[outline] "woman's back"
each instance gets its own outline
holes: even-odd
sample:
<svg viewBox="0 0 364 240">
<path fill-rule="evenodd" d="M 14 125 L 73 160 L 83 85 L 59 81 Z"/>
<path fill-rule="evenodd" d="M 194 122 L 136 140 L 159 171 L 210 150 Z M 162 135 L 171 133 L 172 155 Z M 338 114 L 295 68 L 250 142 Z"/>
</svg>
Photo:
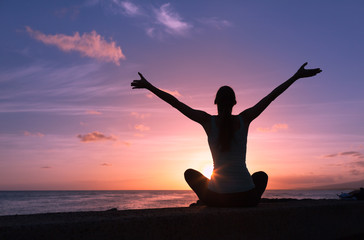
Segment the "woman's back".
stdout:
<svg viewBox="0 0 364 240">
<path fill-rule="evenodd" d="M 219 143 L 219 132 L 220 130 L 218 122 L 218 116 L 211 116 L 211 128 L 208 133 L 208 141 L 212 155 L 214 164 L 214 171 L 208 186 L 210 190 L 220 193 L 229 193 L 247 191 L 255 187 L 251 177 L 251 176 L 246 166 L 245 159 L 246 154 L 247 130 L 246 126 L 245 128 L 241 115 L 232 117 L 229 124 L 233 125 L 233 134 L 229 146 L 229 150 L 223 151 Z"/>
</svg>

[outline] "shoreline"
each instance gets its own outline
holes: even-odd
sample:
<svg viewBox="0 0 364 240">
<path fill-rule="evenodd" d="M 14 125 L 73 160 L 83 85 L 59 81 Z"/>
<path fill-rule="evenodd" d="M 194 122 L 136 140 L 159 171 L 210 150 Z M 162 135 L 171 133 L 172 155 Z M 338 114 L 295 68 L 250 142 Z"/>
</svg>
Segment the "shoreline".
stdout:
<svg viewBox="0 0 364 240">
<path fill-rule="evenodd" d="M 318 200 L 306 199 L 302 200 L 292 199 L 263 199 L 258 207 L 248 208 L 215 208 L 202 206 L 194 207 L 127 210 L 115 210 L 88 212 L 49 213 L 39 214 L 0 216 L 0 239 L 364 239 L 364 201 Z"/>
</svg>

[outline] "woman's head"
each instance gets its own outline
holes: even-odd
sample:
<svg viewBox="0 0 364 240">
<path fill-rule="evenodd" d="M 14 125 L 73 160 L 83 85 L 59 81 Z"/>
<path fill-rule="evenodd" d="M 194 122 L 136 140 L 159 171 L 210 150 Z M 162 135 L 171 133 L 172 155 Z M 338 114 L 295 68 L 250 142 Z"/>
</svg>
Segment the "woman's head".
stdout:
<svg viewBox="0 0 364 240">
<path fill-rule="evenodd" d="M 234 91 L 231 87 L 227 86 L 222 86 L 217 92 L 214 103 L 218 105 L 234 106 L 236 104 L 236 100 Z"/>
<path fill-rule="evenodd" d="M 218 110 L 219 114 L 228 113 L 230 113 L 231 115 L 232 107 L 237 103 L 236 100 L 235 94 L 232 88 L 228 86 L 223 86 L 217 91 L 214 103 L 218 106 Z"/>
<path fill-rule="evenodd" d="M 218 114 L 220 117 L 219 126 L 218 144 L 221 151 L 227 151 L 230 149 L 230 145 L 233 137 L 233 132 L 232 115 L 231 116 L 233 106 L 236 104 L 235 94 L 232 88 L 228 86 L 222 86 L 217 92 L 216 97 L 214 103 L 217 104 L 218 110 Z"/>
</svg>

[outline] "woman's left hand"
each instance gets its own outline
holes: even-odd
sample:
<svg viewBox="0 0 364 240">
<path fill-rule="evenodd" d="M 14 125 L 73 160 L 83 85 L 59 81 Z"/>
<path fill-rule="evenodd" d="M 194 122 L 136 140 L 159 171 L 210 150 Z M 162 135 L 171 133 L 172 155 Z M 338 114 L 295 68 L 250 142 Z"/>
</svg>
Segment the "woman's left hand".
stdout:
<svg viewBox="0 0 364 240">
<path fill-rule="evenodd" d="M 323 71 L 319 68 L 311 69 L 307 69 L 303 68 L 307 65 L 307 62 L 303 64 L 294 75 L 293 77 L 298 79 L 301 78 L 311 77 L 314 76 L 319 73 Z"/>
</svg>

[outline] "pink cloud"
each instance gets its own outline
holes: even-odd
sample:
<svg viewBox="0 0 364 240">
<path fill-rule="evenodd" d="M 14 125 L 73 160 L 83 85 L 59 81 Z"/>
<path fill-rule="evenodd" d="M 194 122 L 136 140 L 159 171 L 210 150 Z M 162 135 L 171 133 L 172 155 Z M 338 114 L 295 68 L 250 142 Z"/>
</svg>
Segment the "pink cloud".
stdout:
<svg viewBox="0 0 364 240">
<path fill-rule="evenodd" d="M 131 146 L 131 143 L 127 141 L 122 141 L 121 143 L 126 146 L 128 147 Z"/>
<path fill-rule="evenodd" d="M 101 166 L 108 167 L 113 165 L 109 163 L 102 163 Z"/>
<path fill-rule="evenodd" d="M 93 131 L 95 132 L 84 134 L 85 135 L 80 134 L 76 136 L 82 141 L 80 142 L 89 142 L 104 141 L 108 140 L 112 141 L 116 141 L 117 139 L 115 137 L 111 136 L 107 136 L 100 132 L 96 131 Z"/>
<path fill-rule="evenodd" d="M 34 132 L 32 133 L 28 131 L 25 131 L 23 132 L 24 136 L 33 136 L 40 137 L 44 137 L 45 135 L 39 132 Z"/>
<path fill-rule="evenodd" d="M 280 130 L 284 130 L 288 129 L 288 125 L 286 124 L 275 124 L 270 128 L 257 128 L 258 132 L 265 132 L 263 133 L 272 132 L 276 132 Z"/>
<path fill-rule="evenodd" d="M 148 93 L 147 92 L 146 97 L 151 98 L 153 98 L 154 95 L 152 93 Z"/>
<path fill-rule="evenodd" d="M 143 114 L 135 112 L 131 112 L 131 116 L 132 116 L 138 119 L 142 119 L 146 118 L 150 116 L 150 114 Z"/>
<path fill-rule="evenodd" d="M 120 65 L 120 59 L 125 59 L 125 55 L 123 54 L 121 49 L 114 41 L 108 42 L 100 35 L 95 32 L 97 31 L 91 31 L 91 33 L 84 33 L 81 35 L 77 32 L 72 35 L 57 34 L 53 35 L 47 35 L 39 31 L 34 30 L 28 26 L 26 26 L 26 30 L 33 38 L 42 42 L 49 45 L 54 45 L 63 51 L 67 52 L 71 51 L 75 51 L 79 52 L 83 55 L 91 58 L 95 58 L 99 60 L 108 62 L 112 62 L 117 65 Z"/>
<path fill-rule="evenodd" d="M 86 114 L 91 115 L 101 115 L 102 113 L 98 111 L 94 110 L 88 110 L 87 109 Z"/>
<path fill-rule="evenodd" d="M 173 91 L 165 89 L 160 89 L 176 97 L 181 97 L 182 95 L 176 90 Z"/>
<path fill-rule="evenodd" d="M 134 126 L 134 130 L 135 129 L 142 132 L 147 131 L 151 130 L 149 129 L 151 128 L 142 124 L 138 124 Z"/>
</svg>

